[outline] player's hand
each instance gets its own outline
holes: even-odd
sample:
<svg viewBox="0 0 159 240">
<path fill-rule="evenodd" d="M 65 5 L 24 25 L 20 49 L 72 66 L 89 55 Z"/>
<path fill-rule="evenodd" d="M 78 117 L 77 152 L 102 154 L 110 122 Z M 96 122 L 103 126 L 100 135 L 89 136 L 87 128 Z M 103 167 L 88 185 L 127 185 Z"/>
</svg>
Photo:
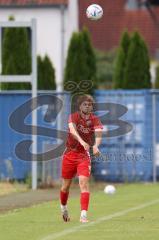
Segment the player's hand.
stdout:
<svg viewBox="0 0 159 240">
<path fill-rule="evenodd" d="M 100 156 L 100 152 L 98 146 L 94 145 L 93 148 L 93 155 L 96 156 Z"/>
<path fill-rule="evenodd" d="M 82 146 L 83 146 L 86 151 L 89 151 L 90 147 L 85 141 L 82 141 L 80 142 Z"/>
</svg>

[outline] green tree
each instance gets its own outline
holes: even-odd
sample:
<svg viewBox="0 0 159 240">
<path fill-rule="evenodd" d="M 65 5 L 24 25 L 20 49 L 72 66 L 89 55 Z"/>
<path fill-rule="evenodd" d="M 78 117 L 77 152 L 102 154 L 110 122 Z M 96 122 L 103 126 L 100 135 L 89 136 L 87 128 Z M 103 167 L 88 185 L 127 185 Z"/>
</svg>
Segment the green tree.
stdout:
<svg viewBox="0 0 159 240">
<path fill-rule="evenodd" d="M 114 49 L 108 52 L 101 51 L 97 50 L 95 52 L 96 56 L 97 68 L 96 78 L 98 89 L 112 89 L 113 85 L 113 79 L 114 67 L 114 63 L 116 56 L 117 52 L 116 49 Z"/>
<path fill-rule="evenodd" d="M 135 89 L 150 88 L 151 84 L 150 81 L 149 62 L 149 58 L 147 49 L 145 44 L 143 40 L 140 36 L 138 32 L 134 32 L 134 33 L 131 40 L 130 46 L 128 52 L 127 62 L 125 67 L 124 82 L 124 88 L 127 89 Z"/>
<path fill-rule="evenodd" d="M 87 70 L 85 74 L 85 79 L 83 80 L 91 80 L 92 82 L 92 87 L 95 88 L 97 87 L 96 74 L 97 69 L 96 66 L 96 58 L 95 54 L 91 41 L 90 35 L 88 30 L 86 29 L 88 28 L 83 28 L 82 34 L 83 40 L 83 45 L 84 47 L 83 52 L 84 50 L 83 55 L 85 59 L 83 59 L 87 67 Z"/>
<path fill-rule="evenodd" d="M 40 88 L 42 87 L 44 83 L 43 84 L 44 80 L 44 76 L 43 71 L 44 73 L 43 66 L 43 60 L 41 56 L 39 55 L 37 58 L 37 66 L 38 78 L 38 82 L 37 86 L 38 84 L 38 89 L 42 89 Z"/>
<path fill-rule="evenodd" d="M 122 35 L 121 42 L 121 46 L 123 49 L 126 55 L 127 55 L 129 49 L 130 41 L 131 40 L 129 35 L 128 31 L 125 30 Z"/>
<path fill-rule="evenodd" d="M 150 60 L 147 46 L 144 40 L 141 37 L 141 44 L 143 52 L 143 60 L 144 74 L 144 78 L 143 85 L 142 87 L 146 89 L 148 89 L 152 87 L 151 80 L 150 65 Z"/>
<path fill-rule="evenodd" d="M 156 89 L 159 89 L 159 64 L 156 68 L 156 73 L 155 86 Z"/>
<path fill-rule="evenodd" d="M 77 33 L 73 33 L 72 38 L 71 38 L 69 46 L 68 51 L 66 62 L 66 65 L 64 75 L 64 83 L 66 88 L 67 84 L 70 81 L 79 83 L 78 82 L 80 81 L 79 74 L 79 65 L 80 45 L 80 41 L 79 34 Z"/>
<path fill-rule="evenodd" d="M 2 48 L 2 74 L 5 75 L 29 75 L 31 72 L 31 54 L 29 38 L 29 32 L 27 28 L 6 28 L 3 33 Z M 30 88 L 30 84 L 24 83 L 2 83 L 1 86 L 2 89 L 7 89 L 5 90 L 14 89 L 26 89 Z M 13 21 L 15 19 L 11 16 L 9 20 Z"/>
<path fill-rule="evenodd" d="M 71 80 L 71 82 L 73 82 L 74 89 L 73 93 L 79 93 L 79 89 L 76 87 L 75 89 L 75 84 L 77 87 L 79 83 L 83 80 L 89 80 L 93 83 L 95 82 L 96 70 L 96 60 L 94 52 L 92 47 L 88 30 L 84 29 L 83 30 L 83 31 L 79 33 L 73 33 L 68 50 L 68 55 L 67 55 L 65 71 L 64 78 L 64 86 L 65 90 L 71 90 L 68 86 Z M 82 91 L 84 93 L 90 93 L 90 91 L 86 85 L 85 88 L 83 86 Z"/>
<path fill-rule="evenodd" d="M 115 89 L 122 88 L 124 87 L 124 73 L 127 60 L 128 52 L 130 43 L 130 39 L 129 35 L 127 31 L 124 31 L 121 38 L 120 47 L 119 47 L 115 63 L 115 66 L 113 78 L 113 84 Z"/>
<path fill-rule="evenodd" d="M 46 54 L 43 60 L 39 55 L 38 58 L 38 89 L 41 90 L 54 90 L 56 89 L 55 76 L 55 70 L 50 59 Z"/>
<path fill-rule="evenodd" d="M 113 77 L 114 88 L 117 89 L 121 88 L 121 90 L 124 86 L 123 84 L 124 78 L 124 74 L 125 62 L 126 58 L 125 60 L 125 55 L 124 51 L 122 47 L 121 46 L 118 50 L 118 54 L 115 64 L 115 69 Z"/>
<path fill-rule="evenodd" d="M 15 70 L 14 60 L 13 62 L 12 55 L 9 59 L 9 61 L 7 63 L 6 68 L 5 66 L 6 72 L 9 72 L 11 76 L 12 75 L 15 75 L 16 71 Z M 5 83 L 2 83 L 1 85 L 1 89 L 8 89 L 12 90 L 13 89 L 14 91 L 14 86 L 15 88 L 14 84 L 8 83 L 9 82 Z"/>
</svg>

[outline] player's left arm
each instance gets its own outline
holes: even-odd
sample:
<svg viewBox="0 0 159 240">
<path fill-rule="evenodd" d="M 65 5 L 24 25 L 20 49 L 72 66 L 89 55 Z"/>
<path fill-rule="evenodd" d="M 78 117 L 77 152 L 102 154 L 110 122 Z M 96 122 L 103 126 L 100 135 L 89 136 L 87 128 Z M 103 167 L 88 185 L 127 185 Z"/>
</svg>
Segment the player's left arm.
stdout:
<svg viewBox="0 0 159 240">
<path fill-rule="evenodd" d="M 102 140 L 102 128 L 96 128 L 95 131 L 95 142 L 93 146 L 93 155 L 98 156 L 100 155 L 99 146 L 101 144 Z"/>
<path fill-rule="evenodd" d="M 93 146 L 93 155 L 98 156 L 100 155 L 99 146 L 100 145 L 102 140 L 102 136 L 103 126 L 99 118 L 95 116 L 94 116 L 93 120 L 94 130 L 95 138 L 95 142 Z"/>
</svg>

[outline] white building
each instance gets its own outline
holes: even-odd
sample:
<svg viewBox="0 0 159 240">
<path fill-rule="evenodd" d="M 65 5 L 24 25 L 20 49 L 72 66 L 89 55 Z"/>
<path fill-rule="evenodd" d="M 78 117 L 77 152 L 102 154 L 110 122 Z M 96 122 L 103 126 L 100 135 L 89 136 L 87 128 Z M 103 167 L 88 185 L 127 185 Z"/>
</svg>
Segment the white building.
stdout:
<svg viewBox="0 0 159 240">
<path fill-rule="evenodd" d="M 78 31 L 78 5 L 77 0 L 47 0 L 43 1 L 39 0 L 0 0 L 0 21 L 7 21 L 9 16 L 14 16 L 17 21 L 29 21 L 34 18 L 37 20 L 37 51 L 39 55 L 43 56 L 46 54 L 50 57 L 52 61 L 56 71 L 56 76 L 57 90 L 60 91 L 62 90 L 63 73 L 64 65 L 68 47 L 69 41 L 73 31 Z"/>
</svg>

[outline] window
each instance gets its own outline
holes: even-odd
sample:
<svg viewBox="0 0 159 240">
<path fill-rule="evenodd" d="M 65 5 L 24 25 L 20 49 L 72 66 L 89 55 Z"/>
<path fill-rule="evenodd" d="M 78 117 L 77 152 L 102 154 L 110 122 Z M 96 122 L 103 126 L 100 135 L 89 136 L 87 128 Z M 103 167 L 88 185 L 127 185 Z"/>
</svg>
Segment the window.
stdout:
<svg viewBox="0 0 159 240">
<path fill-rule="evenodd" d="M 152 4 L 150 5 L 156 5 L 157 6 L 158 5 L 159 7 L 159 0 L 150 0 L 148 1 Z"/>
<path fill-rule="evenodd" d="M 130 10 L 145 9 L 146 7 L 146 2 L 150 0 L 127 0 L 126 5 L 126 9 L 129 10 Z"/>
<path fill-rule="evenodd" d="M 127 0 L 126 7 L 126 9 L 131 10 L 139 9 L 138 8 L 139 6 L 138 1 L 139 0 Z"/>
</svg>

